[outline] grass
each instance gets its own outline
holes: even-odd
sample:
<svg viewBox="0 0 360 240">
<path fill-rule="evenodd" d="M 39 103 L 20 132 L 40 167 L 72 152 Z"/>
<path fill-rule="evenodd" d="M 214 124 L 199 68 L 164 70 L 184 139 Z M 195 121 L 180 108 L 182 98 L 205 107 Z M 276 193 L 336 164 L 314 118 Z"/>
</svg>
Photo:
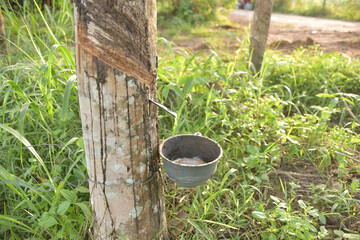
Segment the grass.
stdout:
<svg viewBox="0 0 360 240">
<path fill-rule="evenodd" d="M 178 47 L 164 38 L 159 37 L 158 99 L 179 115 L 176 121 L 167 113 L 159 109 L 160 139 L 177 134 L 198 132 L 215 140 L 222 146 L 224 153 L 215 176 L 205 184 L 193 189 L 182 189 L 166 178 L 166 199 L 167 215 L 172 236 L 179 239 L 359 239 L 359 208 L 360 144 L 359 108 L 360 61 L 335 53 L 324 53 L 317 48 L 307 50 L 299 48 L 289 56 L 268 50 L 261 72 L 255 76 L 248 71 L 248 38 L 236 39 L 238 45 L 235 54 L 228 53 L 220 41 L 213 40 L 208 49 L 193 53 Z M 6 22 L 10 54 L 8 58 L 1 58 L 0 117 L 1 158 L 0 179 L 34 186 L 46 190 L 56 176 L 64 176 L 69 181 L 76 184 L 82 173 L 68 159 L 66 148 L 60 147 L 38 146 L 28 150 L 23 146 L 29 144 L 61 144 L 72 148 L 71 156 L 86 175 L 86 169 L 75 78 L 72 5 L 67 1 L 53 2 L 54 9 L 46 9 L 40 13 L 38 9 L 21 8 L 21 13 L 15 14 L 1 2 Z M 87 184 L 74 188 L 62 182 L 55 182 L 53 192 L 41 192 L 10 184 L 2 184 L 0 191 L 0 236 L 4 239 L 78 239 L 91 238 L 91 216 Z"/>
<path fill-rule="evenodd" d="M 55 176 L 63 176 L 69 181 L 76 183 L 79 174 L 67 157 L 67 151 L 62 148 L 45 146 L 37 146 L 28 150 L 24 147 L 33 144 L 58 144 L 69 146 L 73 151 L 73 158 L 84 167 L 83 150 L 80 146 L 81 138 L 81 123 L 79 118 L 76 92 L 74 54 L 67 48 L 73 44 L 73 20 L 70 2 L 63 1 L 59 3 L 52 2 L 57 9 L 45 8 L 43 12 L 37 11 L 37 6 L 33 6 L 33 11 L 29 7 L 21 8 L 17 14 L 2 4 L 7 28 L 8 42 L 10 53 L 8 58 L 1 58 L 1 125 L 0 123 L 2 144 L 0 152 L 2 157 L 0 172 L 0 179 L 10 181 L 18 181 L 22 183 L 44 189 L 48 189 Z M 72 189 L 63 183 L 57 182 L 52 192 L 41 192 L 7 184 L 0 189 L 0 214 L 0 234 L 3 239 L 23 239 L 29 237 L 49 239 L 63 238 L 67 239 L 85 236 L 91 224 L 87 188 Z"/>
<path fill-rule="evenodd" d="M 181 133 L 192 133 L 199 132 L 218 141 L 224 150 L 224 157 L 219 166 L 217 175 L 205 186 L 192 190 L 179 189 L 175 186 L 167 188 L 169 210 L 173 215 L 184 210 L 189 213 L 189 218 L 196 221 L 190 223 L 181 235 L 183 239 L 193 238 L 220 239 L 224 238 L 241 239 L 278 239 L 292 236 L 296 239 L 334 238 L 334 232 L 326 224 L 326 215 L 330 220 L 334 215 L 343 225 L 358 220 L 355 209 L 358 202 L 358 188 L 351 188 L 351 178 L 358 174 L 358 119 L 359 113 L 357 89 L 359 82 L 359 62 L 355 60 L 349 63 L 346 57 L 336 54 L 325 54 L 317 50 L 307 52 L 300 49 L 289 56 L 268 52 L 264 69 L 258 76 L 252 76 L 246 69 L 247 54 L 243 47 L 236 56 L 220 59 L 215 51 L 201 52 L 194 55 L 173 46 L 160 61 L 159 76 L 161 80 L 159 84 L 159 98 L 170 105 L 172 109 L 178 109 L 179 120 L 175 122 L 168 116 L 163 116 L 160 120 L 161 130 L 163 136 Z M 313 172 L 323 181 L 312 184 L 292 172 L 306 171 Z M 356 161 L 343 157 L 346 148 Z M 338 183 L 341 187 L 334 190 L 332 181 Z M 296 169 L 300 164 L 306 165 L 309 169 Z M 324 192 L 316 191 L 320 186 L 324 188 Z M 327 199 L 323 201 L 315 201 L 314 198 Z M 171 52 L 178 53 L 173 58 Z M 353 112 L 355 119 L 347 111 Z M 338 174 L 331 177 L 332 171 Z M 290 186 L 299 186 L 295 190 Z M 277 171 L 287 175 L 281 176 Z"/>
</svg>

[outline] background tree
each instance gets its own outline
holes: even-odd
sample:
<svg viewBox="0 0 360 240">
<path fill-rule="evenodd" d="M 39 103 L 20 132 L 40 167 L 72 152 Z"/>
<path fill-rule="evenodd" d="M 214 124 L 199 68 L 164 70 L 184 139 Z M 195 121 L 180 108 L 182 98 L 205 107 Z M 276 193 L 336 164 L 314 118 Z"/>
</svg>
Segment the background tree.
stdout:
<svg viewBox="0 0 360 240">
<path fill-rule="evenodd" d="M 4 24 L 4 19 L 2 13 L 1 6 L 0 8 L 0 53 L 8 54 L 7 53 L 7 44 L 5 36 L 6 38 L 6 36 Z"/>
<path fill-rule="evenodd" d="M 77 0 L 75 4 L 76 57 L 80 106 L 83 132 L 89 178 L 99 183 L 89 185 L 93 212 L 94 234 L 97 239 L 118 239 L 120 235 L 130 239 L 153 239 L 157 234 L 157 240 L 166 237 L 166 223 L 164 211 L 163 187 L 159 178 L 156 173 L 159 160 L 157 149 L 159 142 L 157 122 L 157 110 L 155 105 L 149 103 L 148 95 L 156 96 L 156 81 L 157 67 L 156 44 L 156 0 L 135 0 L 103 1 Z M 148 181 L 142 185 L 130 185 Z M 107 187 L 103 185 L 119 185 L 115 187 Z"/>
<path fill-rule="evenodd" d="M 252 20 L 251 28 L 250 43 L 250 51 L 251 61 L 255 68 L 257 73 L 261 68 L 263 57 L 265 51 L 269 28 L 271 19 L 271 15 L 273 6 L 273 0 L 257 0 L 255 4 L 254 12 Z"/>
</svg>

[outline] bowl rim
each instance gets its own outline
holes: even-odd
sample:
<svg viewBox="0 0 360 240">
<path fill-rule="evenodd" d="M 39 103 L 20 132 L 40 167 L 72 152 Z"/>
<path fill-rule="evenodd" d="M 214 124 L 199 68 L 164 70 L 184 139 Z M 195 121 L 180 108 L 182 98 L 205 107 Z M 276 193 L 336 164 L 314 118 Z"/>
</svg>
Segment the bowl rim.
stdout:
<svg viewBox="0 0 360 240">
<path fill-rule="evenodd" d="M 211 165 L 218 162 L 221 158 L 223 154 L 223 152 L 222 148 L 216 141 L 212 139 L 201 135 L 193 134 L 180 134 L 168 138 L 162 141 L 162 142 L 159 146 L 159 153 L 162 159 L 172 164 L 185 167 L 190 167 L 194 168 L 199 167 Z M 191 165 L 179 163 L 172 161 L 163 155 L 162 150 L 165 143 L 166 142 L 171 139 L 180 136 L 192 136 L 198 137 L 209 140 L 214 143 L 219 147 L 220 151 L 219 156 L 215 159 L 209 162 L 202 164 L 195 165 Z"/>
</svg>

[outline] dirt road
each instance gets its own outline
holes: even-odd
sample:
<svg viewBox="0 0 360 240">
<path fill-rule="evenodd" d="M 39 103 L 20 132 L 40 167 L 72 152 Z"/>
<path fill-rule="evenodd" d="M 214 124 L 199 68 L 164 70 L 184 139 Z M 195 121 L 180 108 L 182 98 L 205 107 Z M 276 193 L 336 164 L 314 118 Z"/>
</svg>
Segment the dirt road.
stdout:
<svg viewBox="0 0 360 240">
<path fill-rule="evenodd" d="M 360 22 L 356 22 L 324 19 L 309 17 L 280 14 L 273 13 L 272 15 L 268 39 L 268 45 L 274 48 L 287 51 L 292 49 L 301 45 L 305 46 L 317 44 L 321 46 L 324 51 L 329 52 L 333 52 L 337 51 L 352 57 L 360 57 Z M 233 22 L 245 26 L 249 26 L 254 11 L 235 10 L 227 16 Z"/>
</svg>

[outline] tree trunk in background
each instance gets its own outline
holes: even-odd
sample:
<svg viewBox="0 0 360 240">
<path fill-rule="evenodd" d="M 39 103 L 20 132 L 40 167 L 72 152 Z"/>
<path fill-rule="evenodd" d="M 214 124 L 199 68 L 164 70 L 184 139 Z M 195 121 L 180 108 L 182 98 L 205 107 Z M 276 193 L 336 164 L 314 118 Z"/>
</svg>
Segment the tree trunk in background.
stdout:
<svg viewBox="0 0 360 240">
<path fill-rule="evenodd" d="M 257 73 L 261 68 L 264 53 L 266 48 L 266 44 L 267 40 L 271 17 L 272 10 L 273 6 L 273 0 L 257 0 L 255 4 L 254 13 L 251 26 L 250 45 L 250 49 L 251 61 L 255 68 Z"/>
<path fill-rule="evenodd" d="M 93 232 L 95 239 L 119 239 L 123 236 L 130 239 L 151 239 L 155 236 L 159 239 L 167 238 L 167 231 L 165 215 L 163 187 L 156 169 L 159 163 L 158 149 L 159 141 L 156 106 L 148 101 L 148 91 L 155 98 L 156 92 L 157 57 L 156 52 L 156 0 L 126 0 L 110 1 L 74 0 L 76 43 L 76 58 L 80 107 L 88 173 L 90 179 L 109 185 L 122 182 L 133 183 L 145 182 L 155 174 L 155 178 L 143 185 L 137 186 L 123 184 L 117 187 L 105 187 L 100 184 L 89 183 L 93 216 L 94 227 Z"/>
<path fill-rule="evenodd" d="M 0 54 L 4 54 L 7 55 L 7 45 L 5 29 L 4 23 L 4 19 L 2 13 L 1 6 L 0 8 Z"/>
<path fill-rule="evenodd" d="M 323 5 L 322 9 L 325 10 L 326 4 L 326 0 L 323 0 Z"/>
</svg>

